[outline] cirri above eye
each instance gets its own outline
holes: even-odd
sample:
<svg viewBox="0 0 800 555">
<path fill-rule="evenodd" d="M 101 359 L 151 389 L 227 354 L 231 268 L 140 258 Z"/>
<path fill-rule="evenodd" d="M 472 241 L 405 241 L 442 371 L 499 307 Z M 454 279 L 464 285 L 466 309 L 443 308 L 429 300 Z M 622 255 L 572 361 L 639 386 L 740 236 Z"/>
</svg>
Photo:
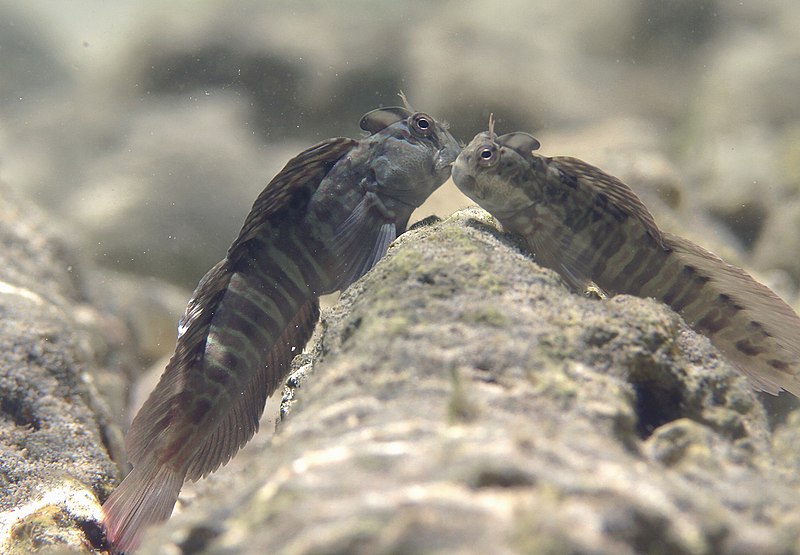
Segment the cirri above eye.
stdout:
<svg viewBox="0 0 800 555">
<path fill-rule="evenodd" d="M 426 138 L 432 135 L 434 131 L 434 123 L 432 117 L 424 113 L 418 112 L 413 115 L 411 119 L 411 129 L 413 133 L 421 137 Z"/>
<path fill-rule="evenodd" d="M 477 161 L 480 166 L 487 167 L 493 166 L 499 160 L 498 149 L 494 144 L 488 144 L 478 149 L 478 159 Z"/>
</svg>

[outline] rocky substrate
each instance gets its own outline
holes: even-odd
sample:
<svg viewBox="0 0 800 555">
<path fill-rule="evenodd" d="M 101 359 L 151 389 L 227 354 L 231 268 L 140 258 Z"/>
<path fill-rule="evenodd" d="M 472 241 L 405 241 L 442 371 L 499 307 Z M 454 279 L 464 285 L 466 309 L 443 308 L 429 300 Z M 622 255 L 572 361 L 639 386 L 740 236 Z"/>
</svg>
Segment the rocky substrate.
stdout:
<svg viewBox="0 0 800 555">
<path fill-rule="evenodd" d="M 0 359 L 0 553 L 13 555 L 47 551 L 55 546 L 83 553 L 103 547 L 102 532 L 98 523 L 100 505 L 125 470 L 121 426 L 125 419 L 129 382 L 158 349 L 152 344 L 164 341 L 158 332 L 168 310 L 164 298 L 175 291 L 152 280 L 140 280 L 134 287 L 129 278 L 98 270 L 84 259 L 68 228 L 61 227 L 0 183 Z M 142 312 L 146 307 L 149 334 L 142 334 Z"/>
<path fill-rule="evenodd" d="M 0 553 L 28 553 L 50 544 L 92 547 L 91 538 L 99 539 L 101 533 L 96 523 L 99 509 L 97 498 L 107 495 L 120 471 L 113 459 L 124 461 L 119 427 L 111 425 L 110 402 L 120 406 L 124 381 L 118 374 L 123 368 L 125 328 L 120 321 L 88 304 L 80 265 L 68 241 L 30 205 L 13 197 L 5 187 L 0 186 L 0 387 Z"/>
<path fill-rule="evenodd" d="M 402 236 L 374 270 L 350 288 L 324 317 L 312 349 L 297 361 L 283 401 L 284 418 L 272 440 L 265 431 L 230 464 L 186 495 L 179 514 L 150 536 L 141 554 L 493 553 L 692 554 L 790 553 L 800 549 L 800 458 L 796 450 L 800 417 L 791 398 L 772 400 L 769 415 L 745 378 L 724 361 L 705 337 L 695 334 L 667 307 L 651 300 L 622 296 L 603 301 L 569 293 L 556 274 L 538 266 L 480 210 L 470 208 L 436 224 L 419 227 Z"/>
</svg>

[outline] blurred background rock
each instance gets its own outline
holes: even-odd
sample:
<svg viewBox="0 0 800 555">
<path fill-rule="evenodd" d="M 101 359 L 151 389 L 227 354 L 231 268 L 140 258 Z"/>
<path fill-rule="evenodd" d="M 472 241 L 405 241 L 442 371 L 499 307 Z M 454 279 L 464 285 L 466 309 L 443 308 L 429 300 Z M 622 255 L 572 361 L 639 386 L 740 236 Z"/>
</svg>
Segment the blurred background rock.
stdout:
<svg viewBox="0 0 800 555">
<path fill-rule="evenodd" d="M 189 289 L 224 253 L 260 189 L 292 155 L 326 136 L 359 136 L 358 117 L 380 104 L 395 104 L 401 88 L 417 107 L 450 121 L 455 135 L 465 141 L 485 127 L 489 111 L 498 115 L 498 131 L 528 130 L 542 140 L 544 154 L 580 156 L 629 181 L 653 207 L 658 219 L 743 264 L 770 275 L 792 296 L 800 275 L 800 245 L 800 63 L 800 4 L 793 0 L 758 3 L 729 0 L 543 0 L 403 2 L 373 1 L 195 1 L 158 2 L 81 0 L 64 4 L 35 0 L 0 4 L 0 176 L 44 207 L 72 224 L 89 254 L 114 269 L 161 277 Z M 468 203 L 449 184 L 419 213 L 444 215 Z"/>
</svg>

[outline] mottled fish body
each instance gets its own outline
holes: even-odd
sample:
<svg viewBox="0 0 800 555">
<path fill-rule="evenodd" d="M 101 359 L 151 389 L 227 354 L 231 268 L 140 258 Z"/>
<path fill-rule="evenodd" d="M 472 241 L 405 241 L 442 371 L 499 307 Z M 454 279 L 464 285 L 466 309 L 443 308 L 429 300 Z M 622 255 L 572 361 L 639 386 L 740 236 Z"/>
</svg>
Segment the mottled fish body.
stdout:
<svg viewBox="0 0 800 555">
<path fill-rule="evenodd" d="M 461 148 L 448 131 L 430 116 L 397 107 L 376 110 L 363 117 L 361 127 L 372 134 L 360 140 L 340 138 L 323 141 L 292 159 L 261 193 L 226 256 L 201 279 L 180 322 L 176 350 L 154 391 L 136 416 L 126 438 L 126 451 L 134 468 L 103 506 L 104 525 L 110 542 L 119 552 L 135 549 L 146 526 L 168 519 L 185 479 L 202 478 L 228 461 L 255 433 L 267 398 L 285 381 L 291 360 L 308 341 L 319 315 L 318 296 L 345 288 L 369 270 L 385 253 L 392 240 L 405 229 L 412 211 L 449 177 L 452 163 Z"/>
<path fill-rule="evenodd" d="M 496 136 L 490 124 L 490 131 L 478 134 L 460 154 L 453 168 L 453 179 L 459 189 L 498 219 L 505 229 L 522 237 L 538 262 L 557 271 L 574 290 L 583 291 L 591 282 L 609 294 L 628 294 L 659 299 L 681 315 L 692 328 L 706 335 L 727 359 L 748 376 L 756 388 L 776 395 L 782 388 L 800 397 L 800 317 L 776 294 L 743 271 L 689 241 L 660 230 L 646 207 L 629 187 L 616 178 L 580 160 L 568 157 L 544 157 L 535 153 L 540 143 L 524 132 Z"/>
</svg>

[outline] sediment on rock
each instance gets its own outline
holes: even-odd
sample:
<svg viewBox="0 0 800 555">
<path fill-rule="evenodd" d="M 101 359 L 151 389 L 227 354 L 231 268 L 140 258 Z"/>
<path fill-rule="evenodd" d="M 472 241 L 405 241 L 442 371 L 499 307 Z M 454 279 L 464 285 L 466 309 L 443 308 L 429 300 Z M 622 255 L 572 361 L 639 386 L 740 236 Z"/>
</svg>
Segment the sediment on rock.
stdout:
<svg viewBox="0 0 800 555">
<path fill-rule="evenodd" d="M 0 554 L 26 554 L 54 548 L 86 550 L 103 545 L 98 520 L 100 499 L 104 499 L 121 472 L 123 463 L 122 436 L 110 406 L 124 406 L 125 374 L 134 361 L 127 328 L 116 316 L 93 304 L 85 289 L 88 268 L 82 264 L 74 245 L 63 240 L 64 235 L 31 205 L 18 199 L 0 183 L 0 321 L 0 505 Z"/>
<path fill-rule="evenodd" d="M 186 552 L 208 554 L 280 552 L 289 553 L 685 553 L 789 552 L 800 544 L 797 457 L 784 447 L 793 436 L 782 424 L 772 433 L 763 407 L 747 380 L 722 359 L 707 339 L 692 332 L 672 310 L 652 300 L 621 296 L 602 301 L 571 294 L 554 272 L 539 267 L 481 211 L 469 209 L 438 223 L 413 229 L 401 237 L 377 267 L 343 294 L 338 304 L 325 313 L 315 342 L 290 384 L 303 383 L 291 391 L 292 404 L 272 441 L 260 438 L 200 487 L 175 518 L 153 534 L 140 553 L 155 554 L 179 545 Z"/>
</svg>

